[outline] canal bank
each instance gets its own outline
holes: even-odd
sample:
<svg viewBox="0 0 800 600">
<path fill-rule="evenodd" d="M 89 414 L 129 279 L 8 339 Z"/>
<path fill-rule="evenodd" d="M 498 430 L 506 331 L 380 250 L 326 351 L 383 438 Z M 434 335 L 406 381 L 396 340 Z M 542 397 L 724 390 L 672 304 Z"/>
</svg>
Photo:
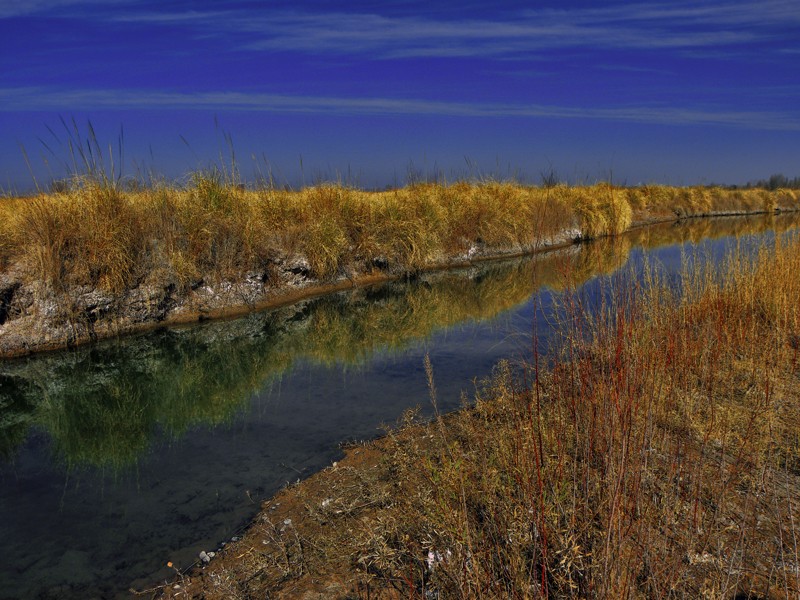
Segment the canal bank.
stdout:
<svg viewBox="0 0 800 600">
<path fill-rule="evenodd" d="M 145 589 L 175 573 L 166 563 L 185 569 L 253 519 L 260 504 L 288 484 L 303 479 L 342 458 L 339 442 L 372 438 L 407 409 L 419 405 L 431 415 L 424 361 L 429 356 L 435 372 L 439 409 L 444 413 L 459 409 L 462 391 L 472 396 L 475 378 L 487 377 L 498 360 L 531 355 L 533 323 L 544 352 L 554 324 L 543 314 L 569 285 L 586 282 L 585 295 L 594 299 L 605 277 L 627 264 L 638 273 L 644 260 L 680 271 L 684 255 L 707 255 L 720 260 L 728 249 L 796 228 L 796 218 L 790 216 L 710 219 L 651 227 L 523 260 L 484 263 L 463 270 L 421 274 L 418 278 L 325 296 L 273 311 L 113 339 L 67 351 L 20 358 L 1 364 L 0 482 L 1 534 L 17 551 L 0 566 L 8 597 L 110 598 L 128 597 L 128 588 Z"/>
<path fill-rule="evenodd" d="M 200 178 L 195 188 L 126 193 L 88 183 L 62 196 L 48 195 L 27 199 L 2 199 L 0 262 L 0 359 L 64 348 L 171 325 L 238 316 L 352 288 L 416 276 L 422 273 L 549 251 L 580 241 L 615 235 L 650 224 L 725 215 L 772 214 L 798 210 L 800 203 L 792 190 L 727 190 L 716 188 L 613 187 L 609 186 L 534 188 L 497 183 L 411 186 L 393 192 L 371 193 L 325 185 L 292 193 L 273 190 L 248 191 Z"/>
</svg>

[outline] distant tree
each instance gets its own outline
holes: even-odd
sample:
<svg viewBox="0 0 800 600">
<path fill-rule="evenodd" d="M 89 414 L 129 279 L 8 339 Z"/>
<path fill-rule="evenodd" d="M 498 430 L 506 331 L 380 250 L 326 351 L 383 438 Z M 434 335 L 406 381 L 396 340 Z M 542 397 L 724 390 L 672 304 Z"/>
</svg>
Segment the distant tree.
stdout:
<svg viewBox="0 0 800 600">
<path fill-rule="evenodd" d="M 792 179 L 787 178 L 785 175 L 779 173 L 771 175 L 768 179 L 748 182 L 744 187 L 749 189 L 756 188 L 760 188 L 774 191 L 775 190 L 783 188 L 794 189 L 800 189 L 800 177 L 796 177 Z"/>
<path fill-rule="evenodd" d="M 767 188 L 771 190 L 775 190 L 788 187 L 789 181 L 785 175 L 781 174 L 774 174 L 770 176 L 767 184 Z"/>
</svg>

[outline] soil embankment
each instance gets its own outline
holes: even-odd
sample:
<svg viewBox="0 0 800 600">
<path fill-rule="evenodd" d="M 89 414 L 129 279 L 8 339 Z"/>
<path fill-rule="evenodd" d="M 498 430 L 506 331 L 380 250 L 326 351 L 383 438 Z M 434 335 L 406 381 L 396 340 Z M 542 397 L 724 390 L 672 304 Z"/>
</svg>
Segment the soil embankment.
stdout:
<svg viewBox="0 0 800 600">
<path fill-rule="evenodd" d="M 734 190 L 660 187 L 616 188 L 605 184 L 588 187 L 531 188 L 510 184 L 466 184 L 413 186 L 392 192 L 370 193 L 327 185 L 295 192 L 268 190 L 250 191 L 198 176 L 192 188 L 123 192 L 87 182 L 64 194 L 0 200 L 0 358 L 62 348 L 161 326 L 243 314 L 330 292 L 413 275 L 421 271 L 464 266 L 479 261 L 533 253 L 658 222 L 704 216 L 769 213 L 798 210 L 800 201 L 794 191 Z"/>
</svg>

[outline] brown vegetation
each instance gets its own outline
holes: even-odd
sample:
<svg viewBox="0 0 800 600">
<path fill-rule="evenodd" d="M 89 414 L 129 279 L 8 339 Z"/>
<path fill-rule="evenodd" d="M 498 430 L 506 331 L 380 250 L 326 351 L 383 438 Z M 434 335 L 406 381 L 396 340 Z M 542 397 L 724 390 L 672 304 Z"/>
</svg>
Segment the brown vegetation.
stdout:
<svg viewBox="0 0 800 600">
<path fill-rule="evenodd" d="M 420 184 L 389 192 L 366 192 L 335 185 L 324 185 L 293 192 L 268 188 L 249 190 L 227 183 L 219 172 L 197 173 L 186 188 L 158 187 L 128 191 L 90 178 L 78 179 L 59 193 L 40 194 L 30 198 L 0 199 L 0 269 L 16 266 L 25 279 L 43 281 L 55 287 L 92 286 L 115 292 L 149 283 L 188 287 L 200 281 L 236 280 L 251 271 L 266 272 L 277 261 L 298 257 L 306 260 L 313 276 L 320 280 L 380 266 L 401 271 L 412 271 L 481 249 L 525 251 L 568 234 L 592 237 L 621 233 L 635 221 L 716 213 L 786 210 L 800 207 L 796 192 L 659 187 L 621 188 L 605 184 L 583 187 L 536 188 L 507 183 Z"/>
<path fill-rule="evenodd" d="M 608 301 L 598 310 L 586 310 L 578 293 L 563 293 L 559 310 L 562 339 L 547 358 L 536 356 L 520 372 L 502 363 L 465 410 L 422 424 L 410 414 L 404 427 L 369 446 L 352 448 L 348 459 L 300 485 L 289 488 L 270 503 L 245 537 L 203 570 L 179 578 L 167 591 L 174 597 L 236 598 L 267 597 L 459 598 L 624 597 L 795 598 L 800 592 L 800 556 L 796 523 L 800 502 L 800 386 L 798 364 L 800 349 L 800 242 L 795 238 L 752 256 L 743 251 L 732 254 L 720 274 L 711 266 L 684 271 L 679 288 L 671 287 L 650 270 L 642 286 L 617 279 L 607 290 Z M 427 364 L 434 403 L 436 398 L 431 364 Z"/>
</svg>

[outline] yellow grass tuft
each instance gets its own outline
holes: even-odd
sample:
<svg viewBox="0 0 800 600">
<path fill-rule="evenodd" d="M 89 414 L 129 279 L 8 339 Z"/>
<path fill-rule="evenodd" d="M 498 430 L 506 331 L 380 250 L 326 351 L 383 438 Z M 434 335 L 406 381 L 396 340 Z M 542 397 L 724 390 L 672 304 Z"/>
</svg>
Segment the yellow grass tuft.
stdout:
<svg viewBox="0 0 800 600">
<path fill-rule="evenodd" d="M 594 238 L 606 235 L 616 235 L 626 230 L 632 222 L 632 209 L 625 191 L 616 189 L 611 184 L 599 184 L 588 188 L 564 188 L 563 192 L 579 217 L 581 233 L 585 238 Z"/>
<path fill-rule="evenodd" d="M 378 264 L 395 272 L 414 271 L 457 257 L 471 256 L 477 251 L 528 251 L 546 242 L 566 238 L 567 232 L 579 229 L 584 237 L 614 236 L 629 228 L 634 219 L 712 214 L 716 212 L 795 210 L 800 207 L 796 191 L 734 190 L 648 186 L 627 189 L 605 184 L 583 187 L 558 186 L 539 188 L 499 182 L 440 184 L 417 184 L 388 192 L 367 192 L 338 185 L 320 185 L 295 192 L 266 188 L 251 191 L 229 183 L 224 174 L 213 170 L 194 174 L 185 188 L 162 186 L 124 191 L 118 186 L 89 178 L 76 179 L 57 193 L 39 194 L 31 198 L 0 198 L 0 264 L 5 268 L 17 262 L 30 279 L 45 281 L 55 286 L 91 285 L 117 293 L 146 281 L 186 287 L 202 280 L 236 279 L 251 271 L 265 272 L 277 261 L 296 258 L 306 259 L 314 276 L 322 280 L 371 269 Z"/>
</svg>

